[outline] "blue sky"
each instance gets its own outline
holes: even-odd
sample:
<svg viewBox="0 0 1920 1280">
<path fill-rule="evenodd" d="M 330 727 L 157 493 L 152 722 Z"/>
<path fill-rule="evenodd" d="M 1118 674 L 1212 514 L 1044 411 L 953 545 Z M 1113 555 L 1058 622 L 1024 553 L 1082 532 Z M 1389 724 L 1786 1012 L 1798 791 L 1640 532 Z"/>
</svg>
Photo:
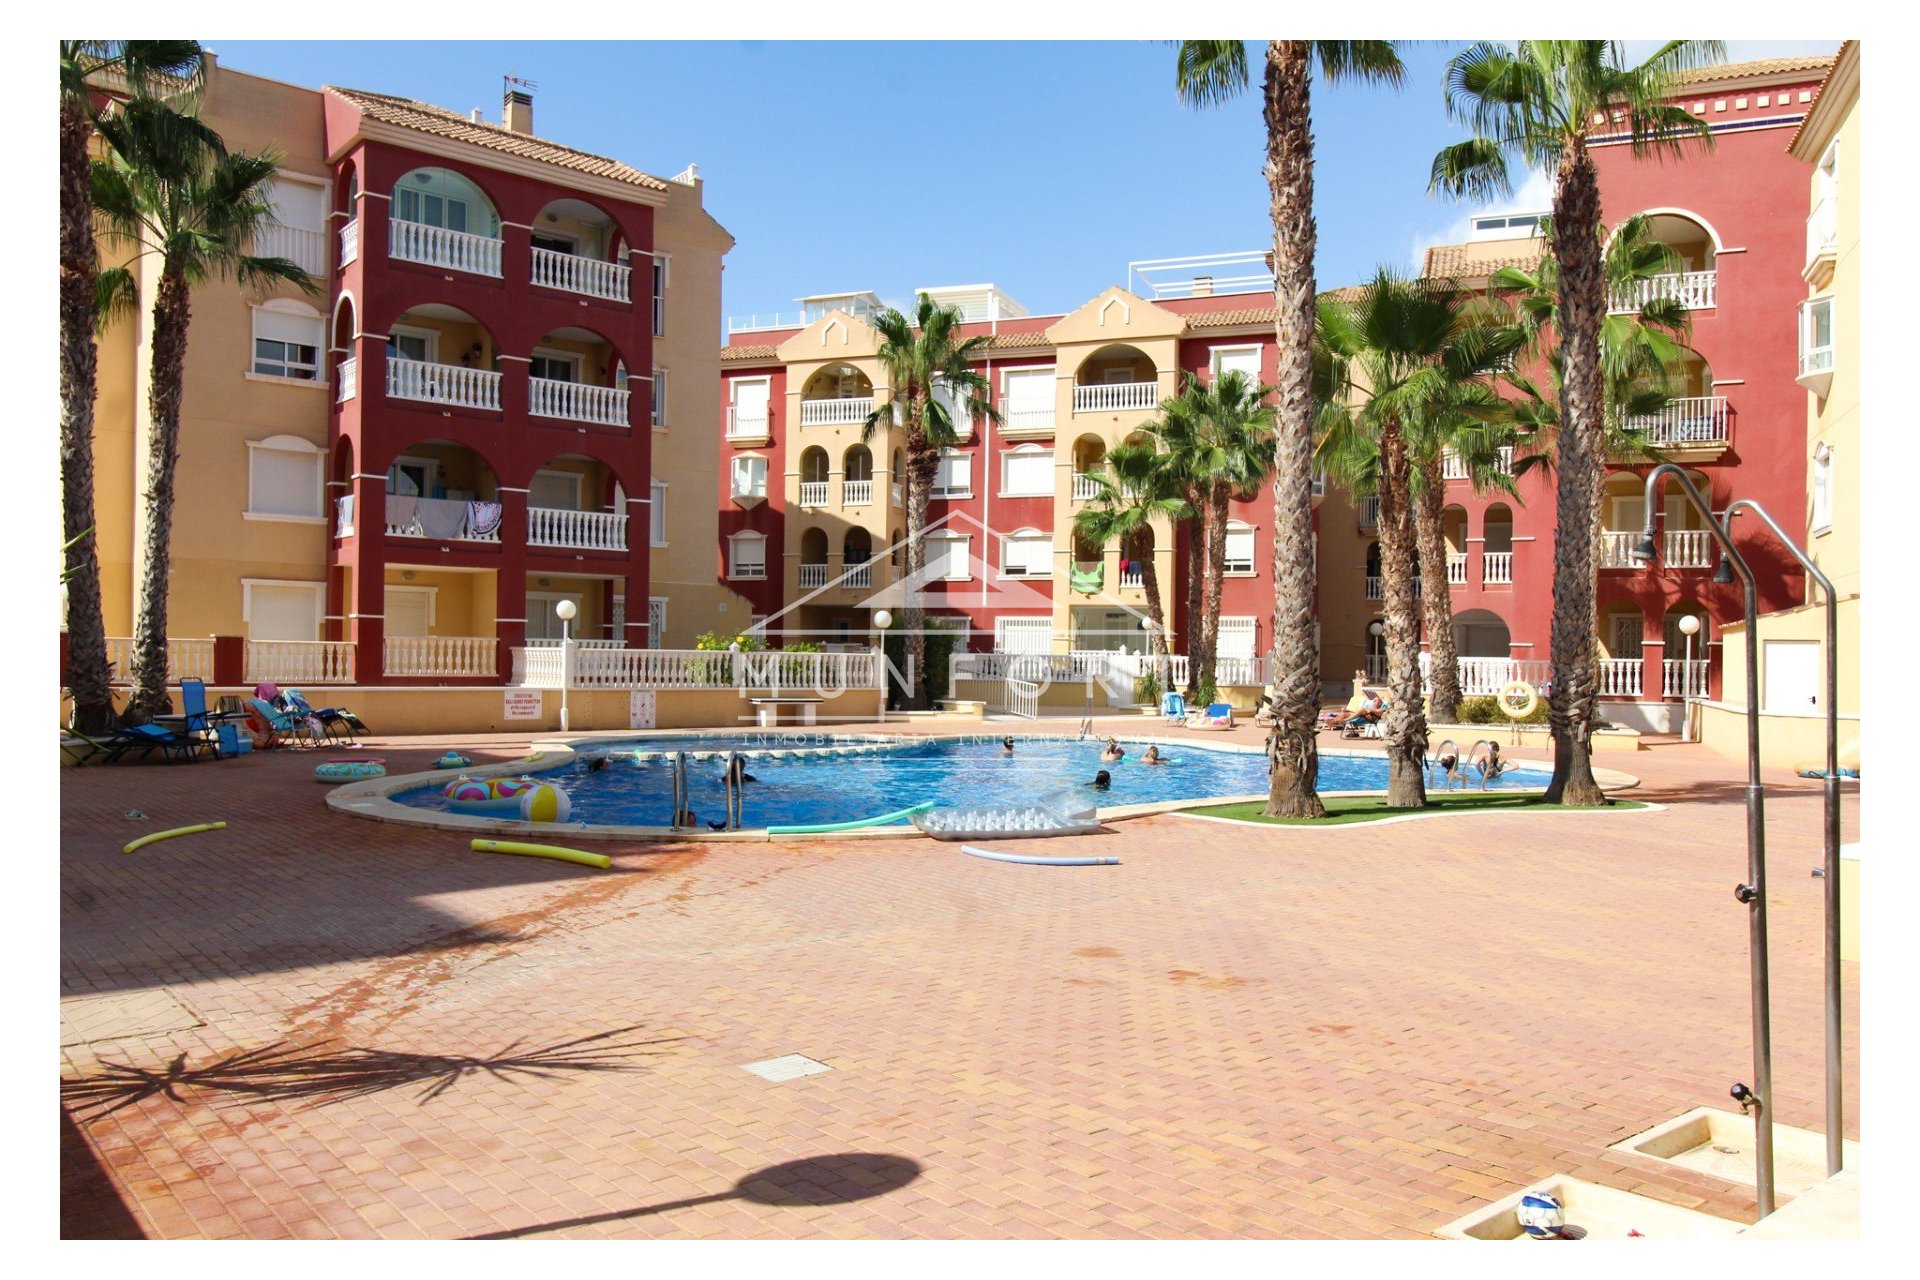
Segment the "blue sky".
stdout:
<svg viewBox="0 0 1920 1280">
<path fill-rule="evenodd" d="M 666 176 L 698 162 L 710 209 L 738 241 L 725 262 L 723 311 L 733 314 L 791 309 L 800 295 L 863 288 L 900 303 L 918 286 L 992 281 L 1037 314 L 1066 310 L 1125 278 L 1128 260 L 1262 248 L 1271 241 L 1257 96 L 1196 113 L 1175 99 L 1171 48 L 1148 41 L 1098 43 L 508 42 L 208 42 L 228 67 L 305 85 L 335 84 L 409 96 L 498 122 L 503 74 L 534 80 L 537 133 Z M 1407 83 L 1398 91 L 1362 86 L 1316 87 L 1317 203 L 1322 285 L 1360 281 L 1380 263 L 1409 266 L 1422 246 L 1462 236 L 1468 210 L 1424 193 L 1434 151 L 1461 135 L 1442 108 L 1442 66 L 1459 45 L 1434 41 L 1406 47 Z M 1733 41 L 1732 60 L 1834 49 L 1835 41 Z M 1545 184 L 1535 183 L 1521 204 L 1544 207 Z"/>
</svg>

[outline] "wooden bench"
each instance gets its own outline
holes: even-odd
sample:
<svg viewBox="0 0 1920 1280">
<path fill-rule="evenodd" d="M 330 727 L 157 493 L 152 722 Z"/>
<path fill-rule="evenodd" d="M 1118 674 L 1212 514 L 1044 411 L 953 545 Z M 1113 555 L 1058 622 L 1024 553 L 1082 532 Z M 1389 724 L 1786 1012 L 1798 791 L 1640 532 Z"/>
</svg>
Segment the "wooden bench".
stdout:
<svg viewBox="0 0 1920 1280">
<path fill-rule="evenodd" d="M 782 707 L 792 706 L 800 709 L 802 725 L 811 726 L 815 724 L 817 707 L 824 699 L 817 697 L 763 697 L 750 700 L 756 709 L 756 720 L 759 727 L 776 727 L 779 723 L 779 712 Z"/>
</svg>

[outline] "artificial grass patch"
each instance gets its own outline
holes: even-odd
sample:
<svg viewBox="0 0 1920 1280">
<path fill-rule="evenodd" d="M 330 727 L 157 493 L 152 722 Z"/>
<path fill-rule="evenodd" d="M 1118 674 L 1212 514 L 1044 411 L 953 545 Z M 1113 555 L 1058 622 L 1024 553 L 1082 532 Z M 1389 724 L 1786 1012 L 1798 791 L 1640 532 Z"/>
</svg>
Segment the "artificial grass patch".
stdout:
<svg viewBox="0 0 1920 1280">
<path fill-rule="evenodd" d="M 1609 809 L 1596 810 L 1587 807 L 1545 803 L 1536 795 L 1512 795 L 1496 793 L 1451 794 L 1430 792 L 1425 811 L 1389 807 L 1383 797 L 1327 797 L 1323 802 L 1329 814 L 1325 819 L 1274 818 L 1261 816 L 1264 802 L 1235 803 L 1186 810 L 1190 813 L 1276 825 L 1321 827 L 1364 823 L 1444 809 L 1507 812 L 1555 812 L 1559 811 L 1604 812 L 1646 808 L 1645 803 L 1617 798 Z"/>
</svg>

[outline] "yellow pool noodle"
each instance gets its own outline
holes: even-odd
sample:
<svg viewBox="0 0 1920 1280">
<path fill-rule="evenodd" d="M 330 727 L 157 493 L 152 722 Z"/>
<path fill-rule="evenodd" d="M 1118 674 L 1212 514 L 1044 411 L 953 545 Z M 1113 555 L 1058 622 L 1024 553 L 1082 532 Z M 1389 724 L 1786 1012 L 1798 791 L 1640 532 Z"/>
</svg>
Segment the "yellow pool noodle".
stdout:
<svg viewBox="0 0 1920 1280">
<path fill-rule="evenodd" d="M 224 829 L 227 825 L 223 820 L 166 830 L 140 837 L 123 846 L 123 854 L 132 854 L 138 849 L 148 844 L 175 837 L 207 831 Z"/>
<path fill-rule="evenodd" d="M 549 858 L 576 863 L 607 870 L 611 865 L 609 856 L 555 846 L 480 839 L 473 839 L 470 845 L 474 851 L 514 854 Z"/>
</svg>

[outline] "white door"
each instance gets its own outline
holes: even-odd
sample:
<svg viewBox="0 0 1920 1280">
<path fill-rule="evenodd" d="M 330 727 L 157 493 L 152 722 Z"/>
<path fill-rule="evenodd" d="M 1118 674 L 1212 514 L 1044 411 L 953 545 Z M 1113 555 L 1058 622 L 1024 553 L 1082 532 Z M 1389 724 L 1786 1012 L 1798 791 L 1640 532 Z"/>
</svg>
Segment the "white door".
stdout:
<svg viewBox="0 0 1920 1280">
<path fill-rule="evenodd" d="M 766 380 L 742 380 L 731 383 L 732 396 L 737 419 L 743 422 L 752 421 L 762 421 L 766 419 L 770 385 Z"/>
<path fill-rule="evenodd" d="M 385 590 L 384 613 L 384 631 L 387 636 L 400 637 L 424 637 L 429 634 L 433 597 L 430 590 L 389 587 Z"/>
<path fill-rule="evenodd" d="M 1770 713 L 1813 713 L 1821 710 L 1820 697 L 1823 681 L 1821 646 L 1816 642 L 1792 641 L 1764 641 L 1762 645 L 1762 711 Z"/>
<path fill-rule="evenodd" d="M 1053 622 L 1051 618 L 1004 618 L 996 619 L 996 649 L 1006 652 L 1021 653 L 1049 653 L 1052 649 Z"/>
<path fill-rule="evenodd" d="M 1222 658 L 1251 659 L 1255 657 L 1255 648 L 1257 621 L 1254 617 L 1228 617 L 1220 618 L 1217 645 L 1217 656 Z"/>
</svg>

